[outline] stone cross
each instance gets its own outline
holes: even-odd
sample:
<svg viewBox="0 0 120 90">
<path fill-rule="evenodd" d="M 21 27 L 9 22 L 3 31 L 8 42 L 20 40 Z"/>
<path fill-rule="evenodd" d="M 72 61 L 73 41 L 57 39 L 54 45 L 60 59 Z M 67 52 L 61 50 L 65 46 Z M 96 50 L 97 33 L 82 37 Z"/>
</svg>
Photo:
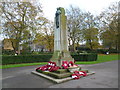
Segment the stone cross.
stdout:
<svg viewBox="0 0 120 90">
<path fill-rule="evenodd" d="M 55 21 L 54 36 L 54 52 L 52 58 L 51 57 L 50 61 L 56 62 L 57 65 L 60 66 L 62 65 L 62 61 L 74 61 L 74 60 L 71 56 L 68 49 L 68 36 L 66 23 L 67 17 L 65 16 L 65 12 L 64 8 L 61 7 L 57 8 L 57 10 L 55 15 L 55 19 L 54 23 Z"/>
</svg>

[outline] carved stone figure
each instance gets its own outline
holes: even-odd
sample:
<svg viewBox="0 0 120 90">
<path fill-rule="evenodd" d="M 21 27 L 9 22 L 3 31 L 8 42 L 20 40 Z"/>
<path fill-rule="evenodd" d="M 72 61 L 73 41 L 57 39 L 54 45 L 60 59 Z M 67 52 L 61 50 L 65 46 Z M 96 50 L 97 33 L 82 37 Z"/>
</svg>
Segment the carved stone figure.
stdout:
<svg viewBox="0 0 120 90">
<path fill-rule="evenodd" d="M 55 20 L 56 24 L 56 28 L 59 28 L 60 16 L 61 13 L 60 8 L 57 8 L 56 15 L 56 22 Z"/>
</svg>

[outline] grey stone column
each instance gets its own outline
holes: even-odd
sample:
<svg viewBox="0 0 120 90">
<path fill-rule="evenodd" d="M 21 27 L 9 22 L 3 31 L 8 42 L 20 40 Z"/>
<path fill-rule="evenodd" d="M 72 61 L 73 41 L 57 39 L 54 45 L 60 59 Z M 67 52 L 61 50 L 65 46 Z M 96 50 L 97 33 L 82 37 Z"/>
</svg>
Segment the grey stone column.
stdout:
<svg viewBox="0 0 120 90">
<path fill-rule="evenodd" d="M 68 34 L 66 27 L 67 29 L 66 23 L 67 17 L 65 16 L 65 12 L 64 8 L 59 7 L 58 9 L 57 7 L 57 10 L 55 16 L 56 14 L 55 18 L 55 22 L 54 37 L 54 53 L 51 59 L 49 60 L 55 62 L 56 62 L 58 66 L 61 66 L 63 60 L 64 61 L 74 61 L 74 60 L 71 56 L 68 49 L 68 37 L 67 32 Z"/>
</svg>

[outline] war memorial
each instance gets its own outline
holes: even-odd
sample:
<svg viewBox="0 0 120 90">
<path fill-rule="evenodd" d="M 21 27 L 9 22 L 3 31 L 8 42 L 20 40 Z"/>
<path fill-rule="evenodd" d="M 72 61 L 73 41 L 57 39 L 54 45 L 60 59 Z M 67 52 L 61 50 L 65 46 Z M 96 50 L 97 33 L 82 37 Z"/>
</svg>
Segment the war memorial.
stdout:
<svg viewBox="0 0 120 90">
<path fill-rule="evenodd" d="M 75 62 L 74 58 L 71 57 L 68 47 L 68 42 L 67 27 L 66 23 L 67 21 L 67 17 L 65 16 L 65 12 L 64 8 L 60 7 L 58 8 L 57 9 L 57 10 L 55 14 L 55 18 L 54 25 L 55 23 L 54 32 L 54 52 L 52 57 L 48 63 L 48 64 L 37 68 L 35 71 L 32 71 L 33 74 L 40 76 L 55 82 L 57 83 L 61 83 L 66 81 L 76 79 L 81 79 L 79 78 L 83 77 L 94 74 L 94 72 L 91 72 L 87 70 L 82 69 L 80 66 L 75 64 Z"/>
</svg>

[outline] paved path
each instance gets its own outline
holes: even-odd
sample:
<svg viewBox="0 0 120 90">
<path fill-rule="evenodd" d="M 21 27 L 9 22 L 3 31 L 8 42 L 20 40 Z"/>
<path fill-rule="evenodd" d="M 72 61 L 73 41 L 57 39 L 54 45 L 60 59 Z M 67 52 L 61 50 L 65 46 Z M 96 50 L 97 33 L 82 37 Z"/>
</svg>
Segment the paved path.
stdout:
<svg viewBox="0 0 120 90">
<path fill-rule="evenodd" d="M 73 80 L 65 82 L 60 84 L 56 84 L 51 81 L 50 81 L 46 79 L 30 73 L 34 70 L 39 66 L 31 66 L 21 67 L 15 68 L 3 69 L 2 83 L 3 88 L 118 88 L 118 62 L 117 60 L 115 61 L 107 62 L 98 64 L 90 65 L 79 65 L 83 68 L 81 69 L 88 69 L 90 71 L 95 71 L 96 74 L 90 76 L 84 77 L 78 80 Z"/>
</svg>

